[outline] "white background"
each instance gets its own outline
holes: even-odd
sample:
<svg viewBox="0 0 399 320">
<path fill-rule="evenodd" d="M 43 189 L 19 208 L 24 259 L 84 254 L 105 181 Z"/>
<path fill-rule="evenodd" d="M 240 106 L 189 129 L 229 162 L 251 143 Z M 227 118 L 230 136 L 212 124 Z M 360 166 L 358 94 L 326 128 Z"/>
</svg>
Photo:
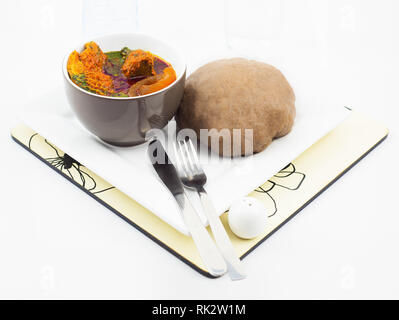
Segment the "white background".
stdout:
<svg viewBox="0 0 399 320">
<path fill-rule="evenodd" d="M 383 121 L 391 129 L 388 139 L 244 260 L 249 279 L 232 283 L 227 276 L 213 281 L 198 274 L 43 164 L 11 140 L 10 131 L 19 121 L 17 116 L 20 106 L 61 84 L 61 61 L 67 50 L 89 32 L 82 22 L 83 1 L 2 1 L 0 13 L 1 96 L 0 137 L 1 148 L 0 267 L 0 298 L 200 298 L 212 299 L 341 298 L 399 298 L 398 254 L 399 234 L 398 181 L 399 150 L 397 127 L 399 118 L 398 92 L 399 54 L 399 4 L 396 0 L 364 1 L 289 0 L 245 1 L 138 1 L 138 28 L 168 41 L 185 51 L 190 72 L 205 61 L 231 53 L 252 55 L 275 64 L 284 72 L 294 88 L 299 102 L 319 105 L 321 110 L 346 105 Z"/>
</svg>

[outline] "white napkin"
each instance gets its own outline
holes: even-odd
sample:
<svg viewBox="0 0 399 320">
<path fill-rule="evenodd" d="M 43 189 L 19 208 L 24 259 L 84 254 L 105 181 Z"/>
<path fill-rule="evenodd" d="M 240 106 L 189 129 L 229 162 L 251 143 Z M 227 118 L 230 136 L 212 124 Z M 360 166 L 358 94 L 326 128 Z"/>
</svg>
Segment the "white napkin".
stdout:
<svg viewBox="0 0 399 320">
<path fill-rule="evenodd" d="M 58 89 L 29 104 L 22 115 L 22 119 L 33 129 L 72 157 L 148 209 L 172 226 L 183 233 L 188 234 L 176 203 L 166 187 L 159 180 L 147 156 L 147 144 L 127 148 L 113 147 L 102 142 L 83 128 L 74 116 L 69 107 L 62 89 Z M 275 140 L 265 151 L 250 157 L 213 161 L 203 166 L 208 178 L 208 182 L 205 186 L 219 214 L 228 209 L 232 202 L 246 195 L 265 182 L 272 176 L 336 126 L 348 115 L 348 111 L 341 106 L 331 112 L 321 112 L 316 110 L 304 109 L 297 105 L 297 114 L 293 129 L 287 136 Z M 189 192 L 189 197 L 193 200 L 195 209 L 201 211 L 198 200 L 193 192 Z M 174 121 L 172 121 L 165 130 L 173 130 Z M 202 221 L 206 223 L 205 216 L 201 213 Z M 173 160 L 174 156 L 169 150 L 169 155 Z"/>
</svg>

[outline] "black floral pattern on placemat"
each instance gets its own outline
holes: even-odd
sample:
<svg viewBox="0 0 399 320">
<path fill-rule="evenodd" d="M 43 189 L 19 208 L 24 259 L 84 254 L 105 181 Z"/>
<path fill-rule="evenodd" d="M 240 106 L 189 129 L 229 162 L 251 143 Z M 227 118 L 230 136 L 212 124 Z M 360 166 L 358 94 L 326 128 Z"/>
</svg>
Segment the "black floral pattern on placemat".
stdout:
<svg viewBox="0 0 399 320">
<path fill-rule="evenodd" d="M 263 185 L 254 190 L 255 192 L 262 193 L 268 198 L 271 203 L 273 210 L 269 217 L 274 216 L 278 212 L 278 208 L 276 199 L 271 195 L 271 191 L 277 187 L 280 187 L 289 190 L 293 191 L 298 190 L 301 186 L 306 177 L 304 173 L 297 171 L 295 165 L 292 163 L 290 163 L 271 178 Z"/>
<path fill-rule="evenodd" d="M 36 133 L 29 137 L 28 147 L 30 150 L 35 151 L 33 145 L 36 139 L 41 139 L 45 142 L 48 147 L 48 152 L 53 154 L 53 156 L 47 157 L 42 157 L 45 161 L 55 168 L 59 170 L 66 175 L 72 180 L 82 186 L 86 190 L 94 194 L 98 194 L 115 188 L 113 186 L 98 190 L 98 184 L 91 174 L 88 173 L 83 165 L 66 153 L 63 153 L 48 141 L 42 138 Z"/>
</svg>

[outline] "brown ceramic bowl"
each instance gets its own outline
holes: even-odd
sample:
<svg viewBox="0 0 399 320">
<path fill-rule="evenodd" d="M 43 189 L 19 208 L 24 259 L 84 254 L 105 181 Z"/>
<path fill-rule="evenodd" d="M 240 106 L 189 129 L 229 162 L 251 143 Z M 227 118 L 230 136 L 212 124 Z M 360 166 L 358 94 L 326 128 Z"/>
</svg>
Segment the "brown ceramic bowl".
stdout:
<svg viewBox="0 0 399 320">
<path fill-rule="evenodd" d="M 95 41 L 104 52 L 115 51 L 127 46 L 132 49 L 141 49 L 152 52 L 171 64 L 176 72 L 177 79 L 169 86 L 157 92 L 137 97 L 110 97 L 98 95 L 84 90 L 72 82 L 67 71 L 67 61 L 70 53 L 74 50 L 81 52 L 86 41 L 71 49 L 67 54 L 63 63 L 63 68 L 66 96 L 74 112 L 81 123 L 93 134 L 109 144 L 120 146 L 132 146 L 145 142 L 145 136 L 147 131 L 153 128 L 162 128 L 173 118 L 179 106 L 184 90 L 186 70 L 186 66 L 183 56 L 175 49 L 169 45 L 148 35 L 131 33 L 111 34 L 98 37 L 89 40 Z"/>
</svg>

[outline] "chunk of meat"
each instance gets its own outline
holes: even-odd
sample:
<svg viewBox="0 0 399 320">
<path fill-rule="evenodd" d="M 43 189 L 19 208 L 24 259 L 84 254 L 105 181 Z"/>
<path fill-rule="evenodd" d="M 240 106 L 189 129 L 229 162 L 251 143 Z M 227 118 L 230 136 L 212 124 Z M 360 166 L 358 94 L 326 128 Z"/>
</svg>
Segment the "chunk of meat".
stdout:
<svg viewBox="0 0 399 320">
<path fill-rule="evenodd" d="M 152 76 L 156 74 L 154 68 L 154 56 L 149 52 L 144 51 L 139 49 L 140 50 L 134 50 L 129 53 L 121 69 L 122 73 L 128 78 L 132 78 L 138 76 Z"/>
<path fill-rule="evenodd" d="M 160 90 L 166 87 L 172 83 L 176 80 L 176 73 L 172 67 L 168 67 L 163 70 L 163 73 L 149 77 L 139 81 L 130 87 L 128 94 L 132 97 L 144 95 L 152 93 Z"/>
</svg>

